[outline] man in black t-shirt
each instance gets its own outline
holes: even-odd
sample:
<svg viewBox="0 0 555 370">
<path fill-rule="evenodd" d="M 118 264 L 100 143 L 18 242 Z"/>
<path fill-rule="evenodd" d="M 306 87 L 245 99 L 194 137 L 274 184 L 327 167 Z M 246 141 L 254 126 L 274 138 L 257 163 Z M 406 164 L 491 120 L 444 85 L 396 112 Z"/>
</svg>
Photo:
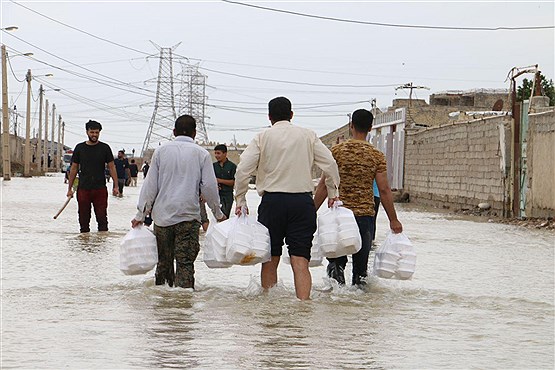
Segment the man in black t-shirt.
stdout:
<svg viewBox="0 0 555 370">
<path fill-rule="evenodd" d="M 94 209 L 99 231 L 108 231 L 107 208 L 107 203 L 108 195 L 104 170 L 107 163 L 114 184 L 113 191 L 114 196 L 119 195 L 117 176 L 112 152 L 110 146 L 98 140 L 102 127 L 100 123 L 91 120 L 85 124 L 88 140 L 77 145 L 74 150 L 69 177 L 69 182 L 67 196 L 73 198 L 73 185 L 78 172 L 79 174 L 79 181 L 77 191 L 78 211 L 80 227 L 80 232 L 90 232 L 91 203 Z"/>
</svg>

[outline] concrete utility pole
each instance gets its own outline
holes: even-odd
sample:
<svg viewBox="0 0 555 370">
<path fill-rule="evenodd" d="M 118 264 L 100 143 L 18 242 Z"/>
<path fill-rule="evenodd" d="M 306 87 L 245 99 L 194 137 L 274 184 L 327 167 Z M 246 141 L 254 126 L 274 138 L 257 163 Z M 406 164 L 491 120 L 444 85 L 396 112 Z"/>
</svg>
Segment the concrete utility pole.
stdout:
<svg viewBox="0 0 555 370">
<path fill-rule="evenodd" d="M 43 172 L 47 173 L 48 169 L 48 129 L 49 107 L 49 103 L 48 99 L 46 99 L 45 106 L 45 124 L 44 139 L 43 160 Z"/>
<path fill-rule="evenodd" d="M 43 90 L 42 83 L 39 88 L 39 123 L 37 141 L 37 153 L 36 157 L 37 163 L 37 168 L 40 173 L 42 170 L 42 165 L 41 161 L 42 153 L 42 122 L 43 100 Z"/>
<path fill-rule="evenodd" d="M 62 152 L 61 145 L 61 131 L 62 117 L 63 116 L 59 115 L 58 126 L 58 138 L 57 143 L 56 158 L 56 162 L 55 166 L 56 172 L 60 172 L 60 164 L 61 150 Z"/>
<path fill-rule="evenodd" d="M 26 124 L 25 151 L 24 152 L 24 177 L 30 177 L 31 157 L 30 139 L 31 131 L 30 133 L 31 99 L 31 81 L 32 77 L 30 68 L 26 74 L 27 88 L 27 101 Z"/>
<path fill-rule="evenodd" d="M 396 88 L 395 89 L 395 90 L 404 89 L 410 89 L 409 96 L 409 108 L 411 107 L 412 95 L 413 88 L 414 89 L 425 89 L 430 90 L 430 88 L 429 87 L 421 86 L 414 86 L 412 82 L 410 82 L 408 83 L 403 85 Z"/>
<path fill-rule="evenodd" d="M 51 135 L 50 152 L 50 156 L 52 161 L 54 161 L 54 138 L 55 132 L 56 114 L 55 116 L 56 107 L 54 103 L 52 105 L 52 124 Z M 50 167 L 53 168 L 53 166 Z"/>
<path fill-rule="evenodd" d="M 62 121 L 62 131 L 61 142 L 62 150 L 63 150 L 65 142 L 65 123 L 66 122 Z M 63 170 L 65 170 L 64 168 Z"/>
<path fill-rule="evenodd" d="M 6 181 L 11 180 L 10 138 L 9 129 L 9 116 L 7 82 L 7 62 L 6 47 L 2 43 L 1 48 L 2 72 L 2 144 L 3 168 L 3 180 Z"/>
</svg>

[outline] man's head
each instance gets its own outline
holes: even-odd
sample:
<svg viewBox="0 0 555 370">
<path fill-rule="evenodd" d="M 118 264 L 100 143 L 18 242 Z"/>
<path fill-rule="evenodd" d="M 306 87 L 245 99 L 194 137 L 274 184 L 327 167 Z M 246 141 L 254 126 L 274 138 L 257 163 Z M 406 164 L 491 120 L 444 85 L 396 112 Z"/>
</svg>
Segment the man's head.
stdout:
<svg viewBox="0 0 555 370">
<path fill-rule="evenodd" d="M 214 154 L 217 161 L 223 163 L 227 158 L 227 146 L 224 144 L 218 144 L 214 149 Z"/>
<path fill-rule="evenodd" d="M 351 122 L 352 128 L 357 131 L 361 133 L 368 133 L 372 127 L 373 118 L 374 118 L 371 112 L 365 109 L 359 109 L 353 112 Z"/>
<path fill-rule="evenodd" d="M 136 160 L 132 159 L 131 158 L 130 163 L 134 164 L 136 162 L 134 161 Z"/>
<path fill-rule="evenodd" d="M 286 121 L 290 121 L 293 116 L 293 113 L 291 108 L 291 104 L 290 100 L 284 97 L 277 97 L 269 101 L 268 105 L 269 113 L 269 118 L 272 124 L 276 122 L 285 120 Z"/>
<path fill-rule="evenodd" d="M 123 159 L 125 156 L 125 152 L 123 150 L 119 150 L 118 153 L 118 158 Z"/>
<path fill-rule="evenodd" d="M 196 121 L 192 116 L 188 115 L 182 115 L 176 119 L 173 132 L 175 136 L 186 136 L 190 137 L 194 139 L 196 135 Z"/>
<path fill-rule="evenodd" d="M 85 125 L 87 135 L 90 142 L 95 144 L 97 143 L 99 138 L 100 132 L 102 130 L 102 126 L 99 122 L 91 120 L 89 120 Z"/>
</svg>

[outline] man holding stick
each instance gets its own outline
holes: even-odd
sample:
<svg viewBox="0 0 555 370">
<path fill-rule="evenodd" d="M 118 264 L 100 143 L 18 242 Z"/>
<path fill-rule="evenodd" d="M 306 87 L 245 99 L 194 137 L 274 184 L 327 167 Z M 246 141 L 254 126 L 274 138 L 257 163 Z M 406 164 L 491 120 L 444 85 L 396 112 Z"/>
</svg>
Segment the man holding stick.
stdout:
<svg viewBox="0 0 555 370">
<path fill-rule="evenodd" d="M 108 201 L 107 203 L 108 195 L 104 171 L 107 163 L 113 182 L 113 196 L 119 195 L 117 174 L 115 167 L 113 154 L 110 147 L 105 143 L 99 141 L 99 137 L 102 127 L 100 123 L 95 121 L 90 120 L 85 124 L 88 140 L 77 145 L 72 156 L 67 196 L 69 198 L 74 197 L 73 185 L 78 172 L 79 174 L 79 181 L 77 191 L 78 210 L 80 229 L 81 234 L 90 231 L 91 204 L 93 205 L 98 227 L 98 231 L 108 231 L 107 209 Z"/>
</svg>

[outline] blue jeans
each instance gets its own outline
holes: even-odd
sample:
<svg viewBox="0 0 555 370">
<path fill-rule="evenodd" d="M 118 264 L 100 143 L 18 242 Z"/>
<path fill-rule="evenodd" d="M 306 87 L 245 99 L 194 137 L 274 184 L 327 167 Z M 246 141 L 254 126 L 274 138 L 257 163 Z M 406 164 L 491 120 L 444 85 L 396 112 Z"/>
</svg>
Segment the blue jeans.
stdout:
<svg viewBox="0 0 555 370">
<path fill-rule="evenodd" d="M 356 221 L 358 226 L 362 241 L 362 246 L 359 252 L 358 252 L 352 256 L 352 261 L 353 267 L 352 271 L 353 275 L 352 280 L 352 285 L 360 284 L 361 280 L 367 277 L 368 262 L 372 239 L 372 235 L 374 231 L 374 216 L 355 216 Z M 328 258 L 329 263 L 338 265 L 344 270 L 347 263 L 347 256 L 343 256 L 336 258 Z"/>
</svg>

